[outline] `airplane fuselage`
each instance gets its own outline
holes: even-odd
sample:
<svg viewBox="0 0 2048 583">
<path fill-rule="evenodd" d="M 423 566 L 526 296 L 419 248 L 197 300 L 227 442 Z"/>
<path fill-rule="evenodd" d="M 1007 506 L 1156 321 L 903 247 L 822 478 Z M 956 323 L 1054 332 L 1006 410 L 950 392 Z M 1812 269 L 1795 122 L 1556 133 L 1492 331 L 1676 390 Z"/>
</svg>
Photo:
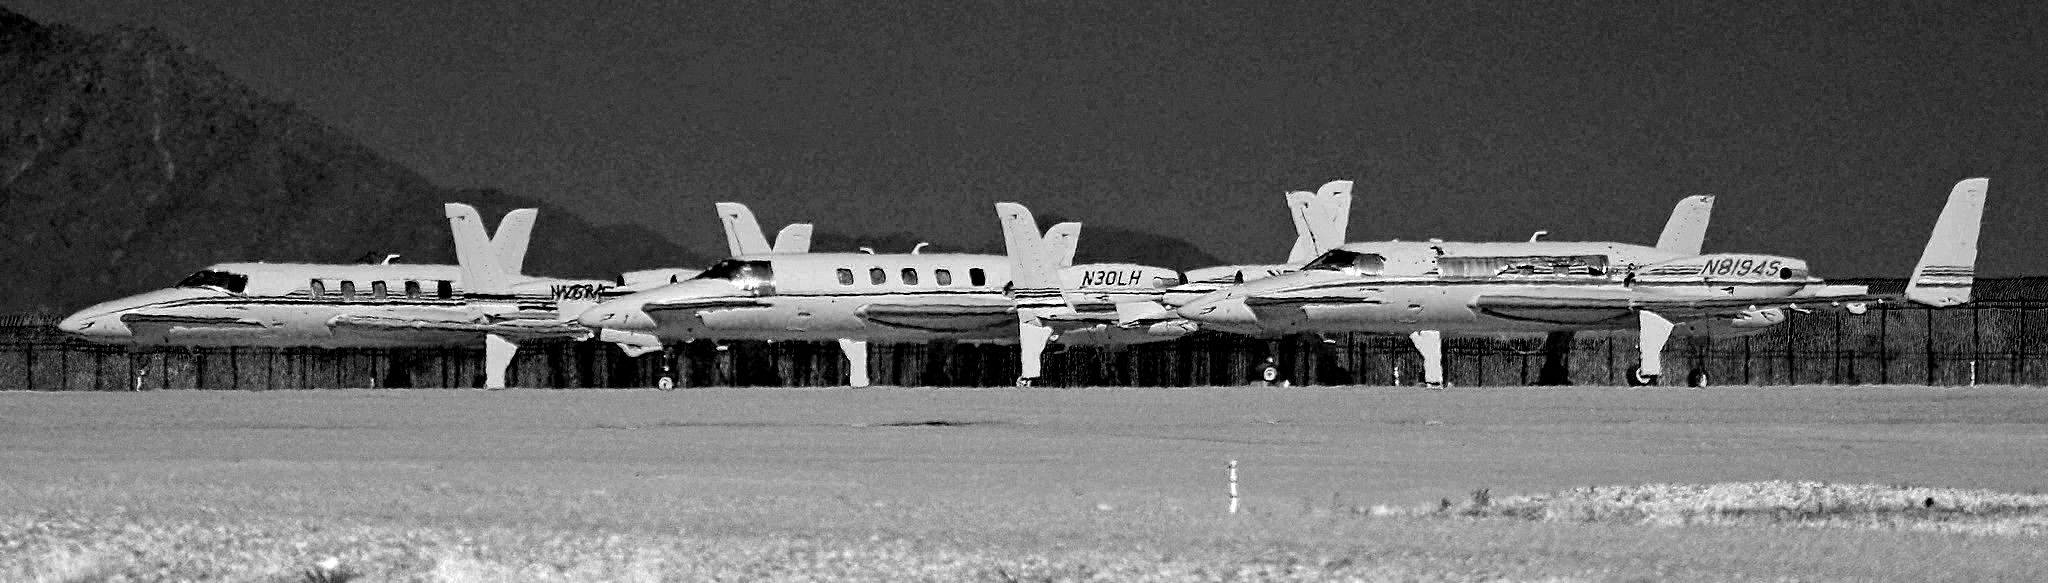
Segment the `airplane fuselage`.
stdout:
<svg viewBox="0 0 2048 583">
<path fill-rule="evenodd" d="M 696 279 L 628 295 L 586 312 L 580 321 L 588 326 L 651 335 L 657 339 L 816 340 L 856 339 L 877 342 L 922 342 L 940 340 L 999 343 L 1016 342 L 1019 324 L 1014 301 L 1006 293 L 1011 283 L 1011 262 L 1007 256 L 978 254 L 909 254 L 809 253 L 805 254 L 744 256 L 723 261 Z M 1129 264 L 1076 265 L 1061 270 L 1069 300 L 1112 311 L 1099 319 L 1113 320 L 1115 302 L 1157 300 L 1166 288 L 1181 282 L 1177 271 Z M 1127 344 L 1171 339 L 1187 331 L 1126 329 L 1092 320 L 1091 313 L 1073 309 L 1056 326 L 1061 344 Z"/>
<path fill-rule="evenodd" d="M 1640 296 L 1666 300 L 1692 298 L 1712 300 L 1783 298 L 1814 291 L 1821 282 L 1807 274 L 1805 262 L 1792 258 L 1751 254 L 1679 256 L 1653 248 L 1625 244 L 1541 242 L 1507 243 L 1384 242 L 1346 245 L 1300 271 L 1251 282 L 1211 294 L 1184 306 L 1180 313 L 1213 329 L 1259 335 L 1344 332 L 1403 334 L 1427 329 L 1455 335 L 1511 336 L 1552 332 L 1633 328 L 1639 325 L 1633 313 L 1613 308 L 1613 299 Z M 1691 332 L 1753 330 L 1783 321 L 1783 312 L 1759 310 L 1710 326 L 1693 326 Z"/>
<path fill-rule="evenodd" d="M 561 302 L 594 304 L 616 293 L 614 282 L 520 277 L 508 294 L 472 294 L 462 287 L 459 267 L 441 265 L 298 264 L 234 263 L 211 266 L 176 286 L 109 301 L 82 310 L 59 323 L 62 330 L 95 342 L 144 345 L 326 347 L 416 347 L 475 345 L 488 333 L 512 338 L 588 336 L 587 329 L 558 321 Z"/>
</svg>

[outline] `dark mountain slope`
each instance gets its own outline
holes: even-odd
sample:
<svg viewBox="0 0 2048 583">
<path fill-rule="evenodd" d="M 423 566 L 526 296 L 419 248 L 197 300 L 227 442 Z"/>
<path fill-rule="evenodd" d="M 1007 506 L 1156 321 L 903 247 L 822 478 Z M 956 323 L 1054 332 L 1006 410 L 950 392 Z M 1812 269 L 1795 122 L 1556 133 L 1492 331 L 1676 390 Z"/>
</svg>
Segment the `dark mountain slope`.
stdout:
<svg viewBox="0 0 2048 583">
<path fill-rule="evenodd" d="M 0 273 L 11 275 L 11 293 L 0 299 L 0 312 L 62 312 L 108 298 L 165 285 L 207 264 L 224 261 L 352 261 L 370 252 L 403 253 L 410 262 L 451 261 L 453 256 L 440 205 L 447 201 L 472 202 L 492 217 L 520 205 L 543 208 L 527 267 L 532 273 L 595 276 L 654 266 L 702 265 L 705 259 L 642 227 L 595 227 L 562 209 L 491 190 L 454 190 L 438 187 L 289 104 L 264 99 L 154 30 L 121 28 L 95 35 L 67 26 L 46 26 L 0 8 L 0 243 Z"/>
</svg>

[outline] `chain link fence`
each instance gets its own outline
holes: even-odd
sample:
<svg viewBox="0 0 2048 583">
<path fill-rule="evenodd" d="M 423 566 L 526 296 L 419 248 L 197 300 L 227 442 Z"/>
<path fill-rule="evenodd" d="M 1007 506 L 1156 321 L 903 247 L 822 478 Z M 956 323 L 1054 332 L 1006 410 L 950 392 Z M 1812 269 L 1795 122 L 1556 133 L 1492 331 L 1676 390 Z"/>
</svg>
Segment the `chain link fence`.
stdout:
<svg viewBox="0 0 2048 583">
<path fill-rule="evenodd" d="M 1787 322 L 1748 336 L 1709 339 L 1674 337 L 1663 352 L 1668 385 L 1701 368 L 1718 385 L 1863 384 L 2048 384 L 2048 303 L 1988 302 L 1941 310 L 1878 305 L 1862 316 L 1835 310 L 1792 314 Z M 380 349 L 122 347 L 87 343 L 57 333 L 53 316 L 0 317 L 0 390 L 105 391 L 189 389 L 248 390 L 340 388 L 475 387 L 482 383 L 483 350 L 476 348 Z M 1238 385 L 1254 382 L 1257 367 L 1270 356 L 1291 385 L 1411 385 L 1419 383 L 1423 362 L 1405 337 L 1359 334 L 1268 339 L 1201 333 L 1178 340 L 1115 349 L 1054 347 L 1045 354 L 1045 386 L 1181 386 Z M 600 342 L 550 342 L 522 344 L 509 378 L 518 387 L 652 387 L 665 376 L 677 387 L 738 386 L 831 386 L 844 384 L 847 366 L 835 342 L 707 342 L 671 344 L 667 352 L 634 358 Z M 870 347 L 870 370 L 876 384 L 912 386 L 1003 386 L 1012 384 L 1018 369 L 1015 346 L 940 342 L 921 344 L 877 344 Z M 1536 383 L 1545 361 L 1544 338 L 1452 338 L 1444 341 L 1446 380 L 1453 385 L 1527 385 Z M 1636 360 L 1636 335 L 1627 331 L 1576 333 L 1566 354 L 1572 384 L 1617 385 Z"/>
</svg>

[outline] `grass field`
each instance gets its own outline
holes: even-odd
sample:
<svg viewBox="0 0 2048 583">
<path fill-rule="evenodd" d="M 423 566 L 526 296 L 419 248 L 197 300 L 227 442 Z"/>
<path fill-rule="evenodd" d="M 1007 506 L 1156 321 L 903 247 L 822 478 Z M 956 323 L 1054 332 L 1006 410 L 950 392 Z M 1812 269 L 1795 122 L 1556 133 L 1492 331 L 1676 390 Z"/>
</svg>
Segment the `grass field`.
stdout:
<svg viewBox="0 0 2048 583">
<path fill-rule="evenodd" d="M 1732 387 L 1701 390 L 1469 388 L 932 390 L 428 391 L 0 393 L 0 580 L 500 581 L 891 580 L 1645 580 L 2048 580 L 2048 497 L 2024 496 L 2048 485 L 2048 388 Z M 1226 515 L 1225 463 L 1238 460 L 1245 513 Z M 1673 485 L 1572 491 L 1575 487 Z"/>
</svg>

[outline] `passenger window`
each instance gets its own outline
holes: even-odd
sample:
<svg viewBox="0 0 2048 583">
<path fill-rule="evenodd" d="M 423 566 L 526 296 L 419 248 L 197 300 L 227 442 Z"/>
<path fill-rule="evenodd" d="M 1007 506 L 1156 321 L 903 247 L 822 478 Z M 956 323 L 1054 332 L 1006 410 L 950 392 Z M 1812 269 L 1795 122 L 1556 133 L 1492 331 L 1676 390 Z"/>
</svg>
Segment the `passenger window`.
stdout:
<svg viewBox="0 0 2048 583">
<path fill-rule="evenodd" d="M 838 268 L 837 273 L 838 279 L 841 284 L 846 286 L 850 286 L 854 284 L 854 276 L 853 271 L 849 268 Z"/>
<path fill-rule="evenodd" d="M 453 297 L 453 293 L 452 282 L 447 280 L 439 280 L 437 283 L 437 297 L 440 299 L 449 299 Z"/>
<path fill-rule="evenodd" d="M 405 282 L 405 293 L 408 298 L 416 299 L 420 297 L 421 293 L 421 287 L 418 281 L 410 280 Z"/>
<path fill-rule="evenodd" d="M 324 282 L 318 279 L 314 279 L 310 281 L 310 296 L 315 299 L 323 299 L 325 294 L 325 289 Z"/>
<path fill-rule="evenodd" d="M 355 301 L 355 294 L 356 290 L 352 281 L 342 281 L 340 288 L 343 302 L 351 302 Z"/>
<path fill-rule="evenodd" d="M 372 283 L 372 299 L 380 301 L 387 299 L 387 285 L 385 281 L 376 281 Z"/>
<path fill-rule="evenodd" d="M 871 284 L 878 285 L 885 283 L 886 279 L 886 272 L 883 268 L 875 267 L 869 270 Z"/>
<path fill-rule="evenodd" d="M 935 272 L 935 283 L 939 286 L 950 286 L 952 283 L 952 278 L 948 269 L 937 269 Z"/>
<path fill-rule="evenodd" d="M 970 286 L 985 286 L 987 282 L 984 270 L 981 268 L 970 268 L 969 273 Z"/>
<path fill-rule="evenodd" d="M 906 285 L 917 285 L 919 280 L 917 272 L 914 268 L 905 268 L 901 270 L 902 281 Z"/>
</svg>

